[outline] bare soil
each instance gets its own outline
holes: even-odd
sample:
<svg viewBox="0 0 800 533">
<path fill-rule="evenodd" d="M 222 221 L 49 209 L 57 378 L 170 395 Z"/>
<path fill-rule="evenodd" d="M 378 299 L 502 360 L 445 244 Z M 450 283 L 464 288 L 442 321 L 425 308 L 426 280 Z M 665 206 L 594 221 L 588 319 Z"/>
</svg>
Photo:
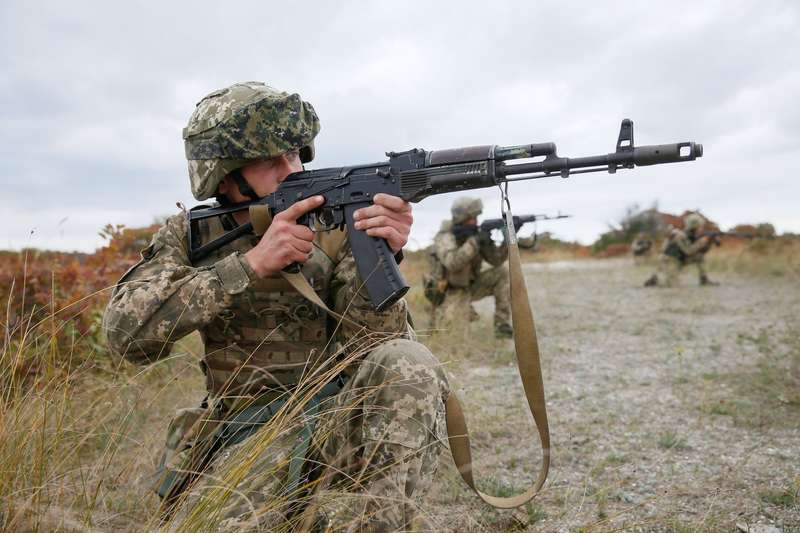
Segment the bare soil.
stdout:
<svg viewBox="0 0 800 533">
<path fill-rule="evenodd" d="M 525 264 L 525 269 L 540 341 L 552 443 L 552 463 L 545 491 L 523 510 L 497 511 L 481 503 L 459 479 L 448 453 L 443 455 L 428 517 L 437 529 L 457 531 L 733 531 L 770 526 L 786 531 L 800 530 L 800 337 L 798 277 L 710 272 L 720 286 L 698 287 L 694 271 L 685 271 L 676 288 L 643 288 L 642 283 L 651 273 L 650 265 L 637 266 L 627 259 Z M 482 320 L 472 324 L 468 339 L 453 339 L 444 331 L 425 339 L 446 363 L 465 406 L 473 435 L 473 453 L 478 475 L 486 491 L 505 496 L 523 490 L 536 479 L 541 458 L 531 415 L 526 411 L 510 341 L 490 341 L 493 304 L 488 298 L 475 304 Z"/>
</svg>

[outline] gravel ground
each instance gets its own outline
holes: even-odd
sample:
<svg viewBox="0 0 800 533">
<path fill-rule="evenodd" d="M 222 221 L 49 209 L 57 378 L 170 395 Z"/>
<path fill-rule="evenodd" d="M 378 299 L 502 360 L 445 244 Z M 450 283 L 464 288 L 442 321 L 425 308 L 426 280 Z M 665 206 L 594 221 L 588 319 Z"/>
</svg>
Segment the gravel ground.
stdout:
<svg viewBox="0 0 800 533">
<path fill-rule="evenodd" d="M 441 530 L 658 531 L 800 531 L 800 367 L 800 293 L 796 279 L 711 273 L 722 285 L 697 288 L 693 271 L 684 273 L 676 288 L 644 289 L 641 284 L 651 271 L 623 259 L 525 264 L 542 351 L 544 377 L 552 440 L 552 463 L 545 491 L 524 509 L 498 512 L 480 503 L 459 480 L 449 455 L 443 456 L 441 472 L 433 491 L 434 507 L 429 508 L 431 523 Z M 468 413 L 478 474 L 487 490 L 506 495 L 522 490 L 535 478 L 540 460 L 538 442 L 530 415 L 523 409 L 521 385 L 510 355 L 511 343 L 489 345 L 488 353 L 451 354 L 449 369 Z M 483 318 L 471 326 L 470 340 L 489 337 L 493 302 L 489 298 L 475 304 Z M 441 344 L 443 332 L 428 341 Z"/>
</svg>

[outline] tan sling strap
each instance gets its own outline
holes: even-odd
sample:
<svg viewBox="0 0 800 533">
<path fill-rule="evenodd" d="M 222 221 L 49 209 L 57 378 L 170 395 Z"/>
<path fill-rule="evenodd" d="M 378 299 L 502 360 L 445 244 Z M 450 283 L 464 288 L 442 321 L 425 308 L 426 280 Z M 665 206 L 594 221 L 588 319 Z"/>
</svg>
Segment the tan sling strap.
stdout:
<svg viewBox="0 0 800 533">
<path fill-rule="evenodd" d="M 445 404 L 448 439 L 454 462 L 464 480 L 484 502 L 497 508 L 510 509 L 524 505 L 537 495 L 546 481 L 550 463 L 550 437 L 546 409 L 539 351 L 533 315 L 522 270 L 519 250 L 511 210 L 503 210 L 506 218 L 506 234 L 508 241 L 508 255 L 512 320 L 518 368 L 529 408 L 537 428 L 542 449 L 542 464 L 536 484 L 524 492 L 511 497 L 500 497 L 489 495 L 477 489 L 472 472 L 472 461 L 468 429 L 461 405 L 455 393 L 451 392 Z M 357 327 L 362 327 L 348 318 L 333 311 L 320 299 L 301 272 L 291 273 L 281 272 L 282 277 L 292 285 L 300 294 L 335 318 Z M 345 231 L 334 231 L 329 245 L 322 249 L 332 260 L 345 238 Z M 265 209 L 268 219 L 263 233 L 271 220 L 269 212 Z M 508 205 L 507 196 L 503 201 Z"/>
<path fill-rule="evenodd" d="M 519 250 L 512 226 L 508 245 L 512 319 L 517 362 L 527 401 L 538 431 L 542 450 L 542 466 L 536 484 L 524 492 L 512 497 L 497 497 L 481 492 L 476 488 L 472 472 L 472 463 L 469 436 L 465 418 L 459 401 L 455 393 L 451 392 L 446 402 L 446 421 L 451 452 L 455 463 L 464 481 L 488 504 L 498 508 L 509 509 L 524 505 L 537 495 L 546 480 L 550 462 L 550 438 L 546 410 L 538 344 L 532 312 L 522 271 Z M 301 273 L 288 273 L 282 272 L 282 276 L 293 285 L 298 292 L 336 318 L 355 325 L 351 320 L 329 309 L 310 286 Z"/>
<path fill-rule="evenodd" d="M 358 328 L 363 327 L 350 319 L 331 310 L 317 294 L 301 272 L 291 272 L 281 271 L 282 278 L 292 286 L 297 292 L 335 318 Z M 319 242 L 314 244 L 333 262 L 346 239 L 346 231 L 342 228 L 318 233 L 316 238 Z M 264 204 L 254 204 L 249 207 L 249 214 L 254 233 L 259 236 L 264 234 L 271 224 L 273 217 L 269 207 Z"/>
<path fill-rule="evenodd" d="M 451 393 L 446 402 L 446 419 L 450 448 L 455 463 L 463 479 L 483 501 L 497 508 L 509 509 L 521 506 L 528 502 L 539 493 L 547 477 L 550 461 L 550 436 L 545 403 L 539 351 L 533 316 L 522 271 L 519 250 L 510 210 L 503 213 L 506 217 L 506 232 L 508 240 L 508 256 L 510 280 L 510 289 L 515 348 L 518 367 L 526 398 L 537 428 L 542 449 L 542 466 L 536 483 L 524 492 L 511 497 L 499 497 L 486 494 L 477 489 L 473 476 L 469 435 L 464 415 L 460 404 L 455 394 Z"/>
<path fill-rule="evenodd" d="M 268 206 L 264 204 L 251 204 L 248 209 L 249 211 L 250 221 L 253 227 L 253 231 L 255 235 L 259 236 L 265 233 L 272 221 L 272 215 Z"/>
<path fill-rule="evenodd" d="M 303 275 L 302 272 L 289 272 L 281 271 L 281 276 L 292 285 L 295 290 L 308 300 L 318 306 L 330 315 L 338 320 L 342 321 L 356 328 L 363 329 L 363 326 L 344 316 L 330 309 L 325 303 L 317 294 Z"/>
</svg>

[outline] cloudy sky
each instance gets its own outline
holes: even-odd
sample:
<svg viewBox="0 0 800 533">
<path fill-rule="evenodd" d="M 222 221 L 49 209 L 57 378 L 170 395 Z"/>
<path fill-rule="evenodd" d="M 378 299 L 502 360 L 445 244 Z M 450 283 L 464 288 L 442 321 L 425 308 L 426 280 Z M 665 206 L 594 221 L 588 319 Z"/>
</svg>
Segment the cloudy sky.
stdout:
<svg viewBox="0 0 800 533">
<path fill-rule="evenodd" d="M 562 157 L 613 152 L 621 118 L 634 119 L 637 145 L 693 140 L 704 143 L 705 157 L 698 162 L 515 184 L 511 188 L 515 213 L 572 213 L 574 218 L 538 226 L 562 237 L 589 243 L 631 204 L 649 205 L 656 200 L 666 212 L 698 208 L 721 224 L 769 221 L 781 231 L 800 231 L 800 105 L 800 5 L 796 1 L 618 2 L 495 1 L 473 2 L 301 2 L 206 2 L 47 2 L 0 1 L 0 178 L 3 185 L 1 248 L 34 247 L 90 251 L 103 243 L 97 233 L 107 223 L 141 226 L 176 211 L 175 201 L 192 206 L 180 132 L 199 98 L 235 81 L 260 80 L 311 100 L 323 122 L 313 168 L 379 161 L 387 150 L 450 148 L 463 145 L 556 142 Z M 429 242 L 453 197 L 432 197 L 415 206 L 414 243 Z M 496 191 L 482 191 L 488 216 L 499 214 Z"/>
</svg>

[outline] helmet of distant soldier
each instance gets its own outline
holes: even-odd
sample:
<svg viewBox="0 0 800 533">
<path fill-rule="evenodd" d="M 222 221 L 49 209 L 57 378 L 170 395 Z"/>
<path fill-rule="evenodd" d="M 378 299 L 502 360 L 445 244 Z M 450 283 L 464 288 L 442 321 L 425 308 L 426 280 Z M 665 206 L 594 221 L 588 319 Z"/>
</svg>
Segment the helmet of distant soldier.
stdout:
<svg viewBox="0 0 800 533">
<path fill-rule="evenodd" d="M 692 213 L 683 218 L 684 225 L 684 229 L 689 231 L 693 231 L 698 229 L 702 226 L 704 222 L 704 218 L 700 215 L 696 213 Z"/>
<path fill-rule="evenodd" d="M 196 200 L 205 200 L 215 195 L 219 184 L 227 174 L 256 160 L 270 159 L 285 153 L 297 150 L 303 163 L 311 161 L 314 156 L 313 140 L 320 130 L 319 120 L 311 104 L 302 100 L 298 94 L 291 94 L 277 90 L 260 82 L 244 82 L 210 93 L 199 102 L 183 132 L 183 136 L 192 192 Z"/>
<path fill-rule="evenodd" d="M 463 197 L 456 200 L 451 207 L 452 221 L 455 224 L 461 224 L 470 219 L 475 218 L 482 213 L 483 205 L 480 198 Z"/>
</svg>

